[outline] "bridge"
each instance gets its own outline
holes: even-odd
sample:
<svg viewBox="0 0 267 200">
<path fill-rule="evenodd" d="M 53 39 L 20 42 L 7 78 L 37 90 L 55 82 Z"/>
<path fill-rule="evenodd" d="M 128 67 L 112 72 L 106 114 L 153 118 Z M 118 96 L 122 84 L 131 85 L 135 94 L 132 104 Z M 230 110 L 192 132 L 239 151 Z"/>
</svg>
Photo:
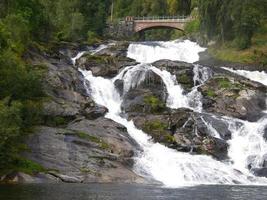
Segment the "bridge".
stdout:
<svg viewBox="0 0 267 200">
<path fill-rule="evenodd" d="M 158 28 L 172 28 L 184 31 L 185 25 L 188 22 L 192 20 L 190 17 L 182 16 L 161 16 L 163 17 L 158 16 L 155 16 L 151 17 L 126 17 L 125 19 L 126 23 L 132 22 L 134 26 L 133 27 L 133 31 L 135 32 L 139 32 L 147 29 Z"/>
<path fill-rule="evenodd" d="M 116 23 L 112 23 L 110 27 L 111 28 L 109 31 L 113 36 L 116 35 L 120 37 L 121 36 L 130 36 L 136 33 L 142 32 L 149 29 L 162 28 L 167 28 L 176 29 L 182 31 L 184 31 L 185 27 L 186 24 L 192 20 L 191 16 L 163 16 L 141 17 L 136 17 L 128 16 L 124 19 L 119 19 Z"/>
</svg>

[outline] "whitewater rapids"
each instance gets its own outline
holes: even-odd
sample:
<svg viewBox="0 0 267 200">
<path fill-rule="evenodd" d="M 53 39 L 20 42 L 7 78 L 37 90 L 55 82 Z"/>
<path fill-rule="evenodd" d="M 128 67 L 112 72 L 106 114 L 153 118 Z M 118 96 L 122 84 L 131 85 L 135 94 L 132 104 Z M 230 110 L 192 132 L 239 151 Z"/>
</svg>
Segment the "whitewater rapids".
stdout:
<svg viewBox="0 0 267 200">
<path fill-rule="evenodd" d="M 166 87 L 168 94 L 167 106 L 171 108 L 176 108 L 187 107 L 199 112 L 201 111 L 201 98 L 196 98 L 198 102 L 196 106 L 192 106 L 192 96 L 183 94 L 183 89 L 176 81 L 173 75 L 166 71 L 155 68 L 150 64 L 146 64 L 162 59 L 166 59 L 184 61 L 192 63 L 199 59 L 198 54 L 205 49 L 190 41 L 175 41 L 171 42 L 139 43 L 130 45 L 128 51 L 128 56 L 143 64 L 127 67 L 120 72 L 114 79 L 106 79 L 102 77 L 94 77 L 90 71 L 80 70 L 86 80 L 90 82 L 90 87 L 91 95 L 97 104 L 107 107 L 109 111 L 106 117 L 111 119 L 125 126 L 129 134 L 142 148 L 142 152 L 139 152 L 135 159 L 134 169 L 136 173 L 148 178 L 152 178 L 163 183 L 166 187 L 177 187 L 204 184 L 267 184 L 266 178 L 260 178 L 253 175 L 246 169 L 245 165 L 247 154 L 238 157 L 239 154 L 246 153 L 245 149 L 249 145 L 249 141 L 245 140 L 240 147 L 237 143 L 244 139 L 239 137 L 242 133 L 249 137 L 253 133 L 250 131 L 257 129 L 256 135 L 260 138 L 260 134 L 267 120 L 262 120 L 260 123 L 246 124 L 240 127 L 231 119 L 223 119 L 232 121 L 230 129 L 234 137 L 229 143 L 230 145 L 229 155 L 233 162 L 224 163 L 216 160 L 209 156 L 201 155 L 192 155 L 188 153 L 182 153 L 164 146 L 158 143 L 153 143 L 148 135 L 135 127 L 133 122 L 122 117 L 121 106 L 123 99 L 115 88 L 114 83 L 118 78 L 124 81 L 124 93 L 142 82 L 142 75 L 140 79 L 135 79 L 135 73 L 142 71 L 144 73 L 149 70 L 153 71 L 161 77 Z M 209 77 L 206 70 L 202 70 L 201 66 L 196 66 L 194 79 L 198 80 L 200 83 L 204 83 Z M 207 73 L 200 77 L 207 77 L 201 81 L 198 73 Z M 194 90 L 194 96 L 198 95 L 197 90 Z"/>
</svg>

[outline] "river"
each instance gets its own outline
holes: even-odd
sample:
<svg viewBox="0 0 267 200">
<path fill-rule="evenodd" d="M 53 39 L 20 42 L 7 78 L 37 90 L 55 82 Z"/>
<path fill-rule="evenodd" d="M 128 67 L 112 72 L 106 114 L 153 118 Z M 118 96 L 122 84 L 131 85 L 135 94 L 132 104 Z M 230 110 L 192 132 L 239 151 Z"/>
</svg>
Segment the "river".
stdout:
<svg viewBox="0 0 267 200">
<path fill-rule="evenodd" d="M 211 185 L 176 188 L 175 189 L 158 187 L 154 186 L 133 185 L 105 184 L 87 184 L 89 185 L 81 184 L 39 184 L 35 185 L 24 185 L 4 186 L 0 186 L 0 199 L 3 200 L 251 200 L 264 200 L 267 196 L 267 188 L 258 186 L 217 186 Z"/>
<path fill-rule="evenodd" d="M 121 109 L 123 97 L 130 89 L 139 85 L 144 79 L 146 72 L 152 71 L 161 77 L 162 81 L 166 88 L 168 96 L 166 104 L 171 109 L 188 108 L 198 113 L 202 113 L 202 97 L 197 88 L 208 80 L 212 75 L 209 68 L 201 65 L 194 65 L 194 78 L 195 86 L 187 95 L 181 86 L 170 72 L 155 67 L 150 63 L 163 59 L 193 63 L 199 60 L 198 53 L 205 50 L 196 44 L 188 40 L 186 41 L 154 42 L 132 43 L 128 49 L 128 56 L 141 64 L 125 67 L 112 79 L 93 76 L 90 71 L 80 70 L 84 77 L 90 84 L 88 90 L 97 104 L 104 106 L 109 110 L 106 117 L 121 124 L 126 127 L 129 134 L 140 146 L 142 150 L 135 157 L 134 171 L 139 175 L 159 182 L 160 186 L 117 184 L 48 184 L 26 185 L 0 186 L 0 199 L 15 200 L 55 199 L 59 200 L 108 199 L 178 199 L 211 199 L 215 200 L 254 199 L 267 199 L 267 186 L 267 178 L 258 177 L 249 171 L 247 164 L 248 158 L 255 157 L 250 166 L 258 168 L 264 160 L 267 152 L 267 143 L 263 137 L 264 131 L 267 126 L 267 119 L 266 114 L 256 122 L 250 122 L 224 116 L 219 119 L 227 123 L 233 137 L 228 142 L 229 146 L 228 153 L 231 162 L 222 162 L 206 155 L 194 155 L 170 149 L 161 144 L 152 142 L 149 136 L 141 130 L 137 129 L 132 121 L 128 121 Z M 265 72 L 237 70 L 225 68 L 227 70 L 266 85 L 267 76 Z M 114 85 L 115 80 L 123 80 L 123 95 L 119 94 Z M 211 124 L 204 121 L 212 136 L 221 138 Z M 73 60 L 73 64 L 86 52 L 80 52 Z M 106 48 L 101 46 L 91 54 Z M 218 117 L 209 113 L 213 118 Z"/>
</svg>

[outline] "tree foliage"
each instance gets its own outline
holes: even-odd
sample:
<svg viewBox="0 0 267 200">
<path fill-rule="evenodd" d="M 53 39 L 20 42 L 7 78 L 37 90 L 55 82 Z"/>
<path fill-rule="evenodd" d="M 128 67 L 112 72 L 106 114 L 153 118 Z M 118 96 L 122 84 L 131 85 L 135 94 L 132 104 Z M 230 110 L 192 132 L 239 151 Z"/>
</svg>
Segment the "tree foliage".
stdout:
<svg viewBox="0 0 267 200">
<path fill-rule="evenodd" d="M 208 39 L 217 39 L 223 42 L 226 40 L 234 40 L 238 48 L 242 49 L 246 48 L 250 46 L 252 37 L 253 35 L 261 25 L 262 20 L 266 17 L 267 9 L 267 4 L 266 0 L 212 0 L 208 1 L 204 0 L 199 0 L 199 4 L 198 4 L 201 21 L 202 32 L 206 35 Z"/>
</svg>

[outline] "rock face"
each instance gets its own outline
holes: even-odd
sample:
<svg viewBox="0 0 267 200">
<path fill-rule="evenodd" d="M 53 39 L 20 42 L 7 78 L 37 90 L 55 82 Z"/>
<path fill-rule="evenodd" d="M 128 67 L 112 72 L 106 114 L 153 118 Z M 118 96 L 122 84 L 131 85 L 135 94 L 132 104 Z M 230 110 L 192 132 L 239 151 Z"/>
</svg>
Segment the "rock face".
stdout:
<svg viewBox="0 0 267 200">
<path fill-rule="evenodd" d="M 136 152 L 140 150 L 138 145 L 128 136 L 125 127 L 103 117 L 107 112 L 106 108 L 98 105 L 91 99 L 89 85 L 85 82 L 81 74 L 66 55 L 70 55 L 72 51 L 59 51 L 47 53 L 43 53 L 33 50 L 27 54 L 27 61 L 38 67 L 46 68 L 46 76 L 43 83 L 45 91 L 49 98 L 44 104 L 44 121 L 42 126 L 36 128 L 36 133 L 31 135 L 27 141 L 30 151 L 23 153 L 25 157 L 36 162 L 46 169 L 46 173 L 38 173 L 33 176 L 29 176 L 22 173 L 11 174 L 5 177 L 15 182 L 46 182 L 50 181 L 55 182 L 61 181 L 66 182 L 116 182 L 139 183 L 146 181 L 134 173 L 132 169 L 133 161 Z M 95 67 L 104 67 L 108 68 L 108 72 L 100 70 L 98 75 L 105 76 L 111 76 L 116 74 L 118 69 L 121 67 L 119 62 L 127 63 L 127 58 L 115 58 L 113 69 L 108 63 L 111 57 L 104 55 L 108 60 L 102 59 L 97 64 L 97 59 L 93 59 L 84 64 L 84 67 L 88 66 L 92 70 L 90 62 L 94 63 Z M 82 62 L 84 58 L 80 59 L 80 67 Z"/>
<path fill-rule="evenodd" d="M 137 150 L 138 146 L 128 135 L 124 127 L 109 120 L 103 118 L 99 118 L 93 121 L 84 119 L 74 121 L 65 128 L 41 127 L 38 128 L 38 133 L 30 137 L 28 141 L 28 144 L 31 150 L 30 153 L 25 154 L 28 158 L 40 164 L 47 169 L 49 174 L 65 182 L 131 182 L 143 182 L 144 180 L 135 174 L 131 169 L 133 161 L 132 162 L 132 157 Z"/>
<path fill-rule="evenodd" d="M 203 106 L 206 111 L 219 114 L 246 120 L 252 121 L 256 121 L 262 117 L 261 112 L 266 109 L 266 96 L 267 92 L 266 87 L 260 84 L 244 79 L 240 79 L 228 76 L 216 76 L 211 79 L 204 85 L 199 88 L 204 97 Z"/>
</svg>

